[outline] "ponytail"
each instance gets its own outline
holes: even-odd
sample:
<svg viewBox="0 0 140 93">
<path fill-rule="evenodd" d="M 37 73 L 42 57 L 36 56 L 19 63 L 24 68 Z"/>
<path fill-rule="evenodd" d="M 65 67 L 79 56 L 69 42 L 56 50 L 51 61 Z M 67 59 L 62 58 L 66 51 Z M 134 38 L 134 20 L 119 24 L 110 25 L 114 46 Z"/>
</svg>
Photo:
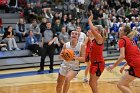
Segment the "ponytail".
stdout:
<svg viewBox="0 0 140 93">
<path fill-rule="evenodd" d="M 106 32 L 102 25 L 95 25 L 95 28 L 96 26 L 99 32 L 100 32 L 102 37 L 103 37 L 104 41 L 106 38 Z"/>
<path fill-rule="evenodd" d="M 139 32 L 137 30 L 133 30 L 126 36 L 131 39 L 134 38 L 132 37 L 138 36 Z"/>
</svg>

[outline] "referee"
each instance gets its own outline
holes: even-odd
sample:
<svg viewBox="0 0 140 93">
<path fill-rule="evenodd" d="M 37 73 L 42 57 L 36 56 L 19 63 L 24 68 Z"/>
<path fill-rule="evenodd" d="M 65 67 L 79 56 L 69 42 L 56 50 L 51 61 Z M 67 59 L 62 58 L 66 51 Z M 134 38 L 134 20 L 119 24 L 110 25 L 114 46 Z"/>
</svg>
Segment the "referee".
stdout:
<svg viewBox="0 0 140 93">
<path fill-rule="evenodd" d="M 48 55 L 50 59 L 50 63 L 49 68 L 50 68 L 49 73 L 52 73 L 53 72 L 53 68 L 54 56 L 55 47 L 54 42 L 56 39 L 57 38 L 56 35 L 55 31 L 52 29 L 51 24 L 52 23 L 48 22 L 46 24 L 47 28 L 44 32 L 43 34 L 42 41 L 42 45 L 43 47 L 41 56 L 40 69 L 39 68 L 38 72 L 44 71 L 44 65 L 46 56 Z"/>
</svg>

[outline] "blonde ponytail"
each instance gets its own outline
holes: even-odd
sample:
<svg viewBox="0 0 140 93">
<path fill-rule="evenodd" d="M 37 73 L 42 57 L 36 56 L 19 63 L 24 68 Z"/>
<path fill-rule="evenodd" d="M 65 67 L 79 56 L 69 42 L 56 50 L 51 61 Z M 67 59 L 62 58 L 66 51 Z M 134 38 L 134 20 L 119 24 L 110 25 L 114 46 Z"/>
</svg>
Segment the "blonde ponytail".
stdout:
<svg viewBox="0 0 140 93">
<path fill-rule="evenodd" d="M 126 36 L 131 39 L 139 34 L 140 33 L 136 30 L 133 30 Z"/>
<path fill-rule="evenodd" d="M 102 37 L 103 37 L 104 41 L 106 38 L 106 32 L 102 25 L 95 25 L 95 28 L 96 26 L 99 32 L 100 32 Z"/>
</svg>

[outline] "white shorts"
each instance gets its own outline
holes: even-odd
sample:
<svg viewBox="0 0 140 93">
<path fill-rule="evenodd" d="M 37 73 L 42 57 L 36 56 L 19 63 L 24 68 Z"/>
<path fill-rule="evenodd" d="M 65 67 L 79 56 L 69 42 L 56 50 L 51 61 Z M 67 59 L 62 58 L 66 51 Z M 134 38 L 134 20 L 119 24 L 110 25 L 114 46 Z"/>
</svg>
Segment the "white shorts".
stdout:
<svg viewBox="0 0 140 93">
<path fill-rule="evenodd" d="M 74 66 L 76 65 L 62 63 L 60 68 L 59 73 L 61 75 L 66 76 L 69 71 L 74 71 L 77 75 L 80 70 L 80 67 L 78 66 Z"/>
</svg>

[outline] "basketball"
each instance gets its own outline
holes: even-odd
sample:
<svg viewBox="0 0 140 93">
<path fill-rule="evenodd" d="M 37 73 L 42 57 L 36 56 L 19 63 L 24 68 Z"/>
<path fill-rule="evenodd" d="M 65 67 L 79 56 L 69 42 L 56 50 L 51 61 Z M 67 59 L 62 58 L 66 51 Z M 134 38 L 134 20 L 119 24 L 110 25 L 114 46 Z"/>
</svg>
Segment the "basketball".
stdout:
<svg viewBox="0 0 140 93">
<path fill-rule="evenodd" d="M 63 59 L 67 61 L 71 61 L 73 59 L 74 55 L 74 51 L 70 49 L 65 49 L 63 53 Z"/>
</svg>

